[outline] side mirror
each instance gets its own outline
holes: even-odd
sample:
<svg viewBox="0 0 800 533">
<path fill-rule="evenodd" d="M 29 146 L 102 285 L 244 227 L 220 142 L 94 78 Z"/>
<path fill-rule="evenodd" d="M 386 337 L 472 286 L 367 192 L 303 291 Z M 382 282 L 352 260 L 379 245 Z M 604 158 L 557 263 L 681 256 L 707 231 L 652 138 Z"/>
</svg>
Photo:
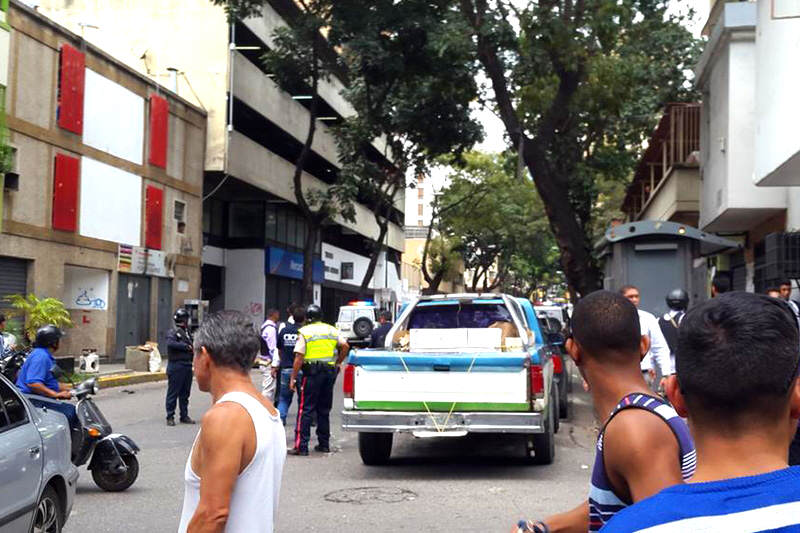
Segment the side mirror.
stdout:
<svg viewBox="0 0 800 533">
<path fill-rule="evenodd" d="M 561 333 L 551 332 L 546 334 L 547 342 L 554 345 L 561 345 L 565 344 L 565 338 Z"/>
</svg>

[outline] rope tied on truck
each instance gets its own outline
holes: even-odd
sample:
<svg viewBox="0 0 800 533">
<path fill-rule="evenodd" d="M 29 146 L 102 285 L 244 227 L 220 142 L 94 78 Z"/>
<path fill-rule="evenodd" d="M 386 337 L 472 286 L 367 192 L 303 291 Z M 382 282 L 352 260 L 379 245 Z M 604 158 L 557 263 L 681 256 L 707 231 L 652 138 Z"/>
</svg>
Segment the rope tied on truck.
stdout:
<svg viewBox="0 0 800 533">
<path fill-rule="evenodd" d="M 440 426 L 437 421 L 427 402 L 423 400 L 423 405 L 435 428 L 438 433 L 443 433 L 446 429 L 447 425 L 458 402 L 453 401 L 446 418 L 443 424 Z M 472 358 L 470 365 L 467 370 L 467 374 L 470 374 L 474 366 L 477 356 L 476 354 Z M 407 373 L 411 373 L 405 361 L 404 357 L 400 355 L 400 360 L 406 372 Z"/>
</svg>

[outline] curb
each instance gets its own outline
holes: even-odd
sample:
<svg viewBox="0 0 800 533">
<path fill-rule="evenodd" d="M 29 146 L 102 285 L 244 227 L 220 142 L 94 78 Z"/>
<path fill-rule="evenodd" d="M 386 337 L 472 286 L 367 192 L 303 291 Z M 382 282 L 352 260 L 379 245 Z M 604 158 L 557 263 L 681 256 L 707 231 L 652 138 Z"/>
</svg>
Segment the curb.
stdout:
<svg viewBox="0 0 800 533">
<path fill-rule="evenodd" d="M 101 389 L 137 384 L 162 381 L 167 380 L 166 371 L 162 371 L 153 373 L 147 372 L 138 372 L 123 374 L 119 374 L 99 377 L 97 380 Z"/>
</svg>

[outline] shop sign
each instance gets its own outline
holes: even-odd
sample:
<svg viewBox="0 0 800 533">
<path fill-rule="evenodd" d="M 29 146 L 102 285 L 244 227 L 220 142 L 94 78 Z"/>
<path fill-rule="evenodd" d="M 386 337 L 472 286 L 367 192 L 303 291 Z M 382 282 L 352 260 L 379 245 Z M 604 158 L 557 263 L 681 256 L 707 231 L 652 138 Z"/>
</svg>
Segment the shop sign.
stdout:
<svg viewBox="0 0 800 533">
<path fill-rule="evenodd" d="M 124 244 L 119 244 L 118 249 L 118 265 L 117 270 L 121 272 L 136 274 L 149 275 L 161 277 L 172 277 L 166 265 L 167 254 L 162 251 Z"/>
<path fill-rule="evenodd" d="M 303 254 L 292 252 L 276 247 L 267 247 L 265 251 L 265 266 L 266 274 L 280 276 L 295 279 L 302 279 L 303 275 Z M 312 276 L 314 283 L 322 283 L 324 279 L 324 264 L 321 260 L 315 259 L 313 263 Z"/>
</svg>

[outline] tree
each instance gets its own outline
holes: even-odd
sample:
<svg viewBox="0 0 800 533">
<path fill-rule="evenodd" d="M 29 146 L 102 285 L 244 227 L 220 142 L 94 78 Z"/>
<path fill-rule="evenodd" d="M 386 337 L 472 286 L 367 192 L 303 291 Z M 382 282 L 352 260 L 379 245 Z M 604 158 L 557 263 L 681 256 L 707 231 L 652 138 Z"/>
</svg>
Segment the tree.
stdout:
<svg viewBox="0 0 800 533">
<path fill-rule="evenodd" d="M 463 198 L 476 198 L 476 191 L 483 191 L 478 202 L 472 201 L 469 209 L 453 209 L 441 214 L 440 228 L 443 233 L 460 242 L 458 249 L 462 254 L 466 270 L 471 272 L 469 290 L 486 292 L 502 287 L 526 295 L 546 273 L 552 272 L 554 263 L 553 250 L 555 244 L 544 216 L 544 208 L 532 182 L 528 177 L 517 178 L 513 154 L 487 154 L 473 152 L 465 154 L 463 166 L 456 168 L 451 176 L 449 186 L 442 191 L 441 203 L 453 205 Z"/>
<path fill-rule="evenodd" d="M 656 122 L 656 113 L 666 102 L 687 100 L 693 96 L 686 81 L 698 51 L 698 44 L 683 25 L 685 15 L 668 13 L 666 0 L 537 0 L 520 7 L 517 1 L 459 0 L 453 4 L 470 24 L 469 38 L 489 85 L 490 102 L 503 122 L 511 149 L 518 150 L 536 185 L 560 253 L 561 265 L 571 289 L 581 296 L 602 286 L 602 274 L 592 253 L 590 230 L 597 198 L 597 178 L 627 180 L 643 144 Z"/>
<path fill-rule="evenodd" d="M 355 212 L 353 203 L 356 193 L 355 186 L 350 182 L 338 179 L 326 187 L 303 187 L 303 172 L 311 154 L 319 116 L 320 101 L 319 84 L 330 77 L 335 66 L 324 59 L 323 47 L 329 46 L 321 32 L 327 25 L 329 6 L 325 1 L 306 0 L 302 2 L 304 9 L 290 25 L 276 29 L 273 36 L 273 47 L 264 54 L 262 60 L 278 84 L 287 90 L 303 92 L 311 97 L 308 113 L 308 127 L 304 144 L 295 162 L 293 185 L 295 200 L 305 219 L 307 230 L 303 253 L 303 271 L 302 288 L 303 300 L 308 303 L 313 302 L 313 262 L 322 227 L 337 215 L 347 221 L 355 221 Z"/>
<path fill-rule="evenodd" d="M 348 85 L 343 94 L 357 113 L 346 118 L 336 132 L 341 168 L 338 179 L 352 183 L 371 208 L 379 231 L 370 251 L 370 262 L 361 283 L 362 295 L 368 290 L 379 256 L 386 248 L 385 240 L 397 196 L 406 186 L 406 175 L 424 172 L 429 163 L 444 154 L 461 154 L 482 138 L 481 127 L 471 118 L 469 104 L 478 94 L 469 47 L 447 30 L 457 26 L 464 27 L 464 21 L 449 9 L 449 0 L 380 0 L 369 2 L 361 0 L 338 0 L 331 3 L 328 40 L 338 50 L 348 74 Z M 384 148 L 380 153 L 373 143 L 378 139 Z"/>
</svg>

